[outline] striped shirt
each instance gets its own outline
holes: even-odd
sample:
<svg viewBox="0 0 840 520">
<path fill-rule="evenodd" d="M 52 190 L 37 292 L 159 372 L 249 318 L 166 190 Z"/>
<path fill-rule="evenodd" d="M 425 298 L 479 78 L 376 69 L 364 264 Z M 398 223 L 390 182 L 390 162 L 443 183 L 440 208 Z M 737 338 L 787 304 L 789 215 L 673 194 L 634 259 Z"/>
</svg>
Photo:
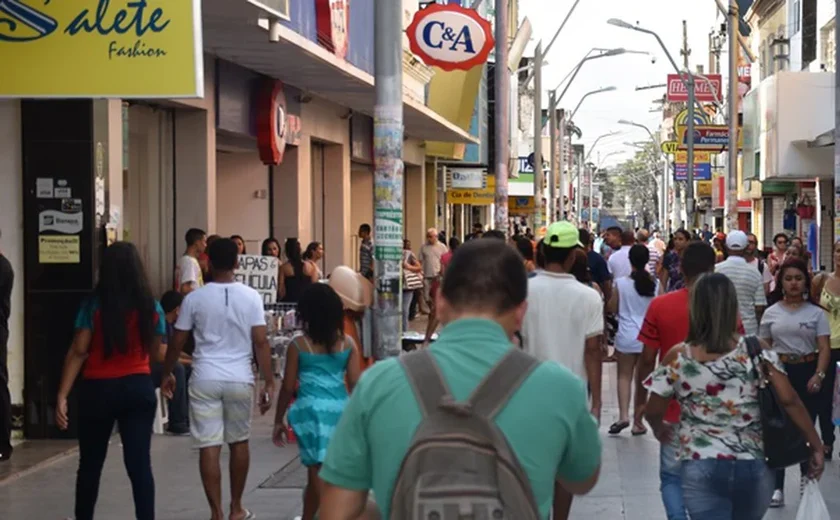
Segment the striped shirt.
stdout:
<svg viewBox="0 0 840 520">
<path fill-rule="evenodd" d="M 370 279 L 374 277 L 373 266 L 374 247 L 371 240 L 367 239 L 362 241 L 360 245 L 359 259 L 360 263 L 360 273 L 366 278 Z"/>
<path fill-rule="evenodd" d="M 763 307 L 767 305 L 762 276 L 754 266 L 747 263 L 742 256 L 731 256 L 715 266 L 715 272 L 723 274 L 728 277 L 735 287 L 742 321 L 747 335 L 754 335 L 758 333 L 758 324 L 755 307 Z"/>
<path fill-rule="evenodd" d="M 650 259 L 647 265 L 647 271 L 654 276 L 658 276 L 657 270 L 657 266 L 661 260 L 662 256 L 658 248 L 651 243 L 647 245 L 650 255 L 649 254 Z"/>
</svg>

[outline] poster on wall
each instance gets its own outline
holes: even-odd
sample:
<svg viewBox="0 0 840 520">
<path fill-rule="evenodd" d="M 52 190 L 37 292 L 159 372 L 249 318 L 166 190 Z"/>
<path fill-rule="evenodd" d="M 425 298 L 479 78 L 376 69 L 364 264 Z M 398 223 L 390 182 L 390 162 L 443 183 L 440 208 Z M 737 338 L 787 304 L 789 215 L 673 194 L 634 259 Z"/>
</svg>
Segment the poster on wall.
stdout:
<svg viewBox="0 0 840 520">
<path fill-rule="evenodd" d="M 235 272 L 235 280 L 248 286 L 256 290 L 262 296 L 264 304 L 268 304 L 275 303 L 277 299 L 279 270 L 280 260 L 275 257 L 255 255 L 239 255 L 239 264 Z"/>
</svg>

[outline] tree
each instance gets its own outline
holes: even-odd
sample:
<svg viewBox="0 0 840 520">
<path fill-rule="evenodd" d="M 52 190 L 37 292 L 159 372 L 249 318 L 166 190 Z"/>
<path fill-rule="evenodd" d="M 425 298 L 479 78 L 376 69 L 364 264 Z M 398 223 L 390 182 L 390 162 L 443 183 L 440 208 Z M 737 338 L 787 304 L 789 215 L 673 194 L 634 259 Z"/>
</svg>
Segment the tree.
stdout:
<svg viewBox="0 0 840 520">
<path fill-rule="evenodd" d="M 624 205 L 628 217 L 636 216 L 636 223 L 648 226 L 657 220 L 659 201 L 659 193 L 656 178 L 660 173 L 660 165 L 658 161 L 659 153 L 654 143 L 647 143 L 641 146 L 632 159 L 623 162 L 616 167 L 616 173 L 612 176 L 615 187 L 612 201 L 613 207 Z"/>
</svg>

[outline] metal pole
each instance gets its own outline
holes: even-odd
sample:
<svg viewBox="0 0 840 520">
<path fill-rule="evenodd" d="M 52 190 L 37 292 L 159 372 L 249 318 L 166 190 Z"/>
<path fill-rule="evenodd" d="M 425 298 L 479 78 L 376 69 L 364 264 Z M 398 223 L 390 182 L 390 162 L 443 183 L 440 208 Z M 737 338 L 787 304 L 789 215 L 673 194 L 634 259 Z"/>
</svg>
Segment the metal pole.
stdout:
<svg viewBox="0 0 840 520">
<path fill-rule="evenodd" d="M 558 220 L 566 220 L 566 206 L 564 201 L 568 191 L 566 187 L 565 163 L 566 149 L 566 117 L 565 110 L 561 110 L 558 125 L 558 152 L 556 160 L 552 161 L 551 167 L 554 178 L 559 178 L 559 198 L 561 209 L 559 213 Z"/>
<path fill-rule="evenodd" d="M 738 80 L 739 49 L 737 37 L 739 33 L 739 8 L 736 0 L 731 0 L 729 8 L 729 86 L 728 98 L 729 138 L 728 163 L 728 174 L 725 179 L 725 200 L 724 204 L 725 226 L 724 231 L 728 232 L 738 229 L 737 200 L 737 176 L 738 144 L 738 107 L 739 103 Z"/>
<path fill-rule="evenodd" d="M 403 181 L 404 165 L 402 159 L 403 145 L 402 58 L 402 5 L 396 2 L 381 2 L 375 2 L 375 83 L 374 138 L 375 185 L 374 189 L 375 291 L 373 311 L 374 325 L 374 356 L 378 359 L 397 356 L 401 353 L 402 318 L 401 301 L 403 220 Z"/>
<path fill-rule="evenodd" d="M 535 235 L 537 235 L 541 226 L 543 209 L 542 208 L 542 190 L 544 174 L 543 172 L 542 149 L 542 69 L 543 62 L 542 42 L 540 41 L 535 48 L 534 69 L 534 138 L 533 144 L 534 154 L 534 199 L 533 230 Z M 548 93 L 551 99 L 553 93 Z M 552 115 L 549 111 L 549 119 Z"/>
<path fill-rule="evenodd" d="M 544 52 L 539 53 L 541 61 L 545 57 L 551 48 L 568 21 L 575 10 L 580 0 L 575 0 L 575 2 L 568 12 L 566 16 L 552 38 Z M 529 72 L 524 83 L 526 85 L 530 82 L 531 78 L 536 74 L 537 69 L 535 68 Z M 480 4 L 483 0 L 474 0 L 473 9 L 476 9 L 476 4 Z"/>
<path fill-rule="evenodd" d="M 550 210 L 548 213 L 547 222 L 554 222 L 559 220 L 557 216 L 558 213 L 557 208 L 563 202 L 558 202 L 558 179 L 555 172 L 549 168 L 549 190 L 550 194 L 549 201 L 549 206 Z M 550 148 L 550 156 L 554 155 L 557 148 L 557 109 L 550 111 L 549 118 Z M 555 91 L 549 91 L 549 106 L 553 106 L 556 93 Z"/>
<path fill-rule="evenodd" d="M 834 240 L 840 240 L 840 213 L 835 212 L 840 206 L 840 144 L 837 143 L 837 136 L 840 135 L 840 67 L 835 66 L 835 128 L 834 133 L 835 137 L 834 156 L 834 206 L 835 210 L 834 221 Z M 840 41 L 840 24 L 835 24 L 835 41 Z M 835 46 L 835 64 L 840 63 L 840 47 Z M 836 12 L 840 14 L 840 0 L 835 0 Z"/>
<path fill-rule="evenodd" d="M 595 167 L 589 167 L 585 165 L 584 168 L 588 168 L 589 172 L 589 211 L 588 226 L 590 231 L 594 231 L 594 176 L 597 170 Z"/>
<path fill-rule="evenodd" d="M 509 231 L 508 212 L 508 166 L 510 151 L 510 126 L 509 122 L 510 86 L 510 78 L 507 67 L 509 38 L 508 33 L 508 0 L 496 0 L 495 9 L 495 72 L 494 76 L 495 84 L 495 162 L 495 210 L 494 219 L 495 229 L 501 231 L 507 235 Z M 392 2 L 400 6 L 401 2 Z"/>
<path fill-rule="evenodd" d="M 695 94 L 695 80 L 691 72 L 687 72 L 688 90 L 688 101 L 689 113 L 686 136 L 687 142 L 687 171 L 686 194 L 686 226 L 691 229 L 694 225 L 694 116 Z"/>
<path fill-rule="evenodd" d="M 582 203 L 582 177 L 584 169 L 582 165 L 579 163 L 575 173 L 576 174 L 575 195 L 575 208 L 579 226 L 582 221 L 583 208 Z M 572 145 L 570 137 L 570 147 L 572 151 L 572 156 L 570 166 L 574 167 L 574 158 L 575 160 L 574 148 Z"/>
</svg>

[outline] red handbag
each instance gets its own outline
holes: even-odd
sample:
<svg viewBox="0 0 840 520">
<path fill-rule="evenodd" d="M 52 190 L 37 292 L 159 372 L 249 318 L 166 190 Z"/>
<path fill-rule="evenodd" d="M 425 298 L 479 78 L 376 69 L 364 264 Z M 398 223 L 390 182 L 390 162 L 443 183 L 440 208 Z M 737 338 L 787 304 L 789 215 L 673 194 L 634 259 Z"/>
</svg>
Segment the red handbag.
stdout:
<svg viewBox="0 0 840 520">
<path fill-rule="evenodd" d="M 814 219 L 816 210 L 815 206 L 812 204 L 808 195 L 805 195 L 798 204 L 797 208 L 797 212 L 798 216 L 802 219 L 809 220 Z"/>
</svg>

